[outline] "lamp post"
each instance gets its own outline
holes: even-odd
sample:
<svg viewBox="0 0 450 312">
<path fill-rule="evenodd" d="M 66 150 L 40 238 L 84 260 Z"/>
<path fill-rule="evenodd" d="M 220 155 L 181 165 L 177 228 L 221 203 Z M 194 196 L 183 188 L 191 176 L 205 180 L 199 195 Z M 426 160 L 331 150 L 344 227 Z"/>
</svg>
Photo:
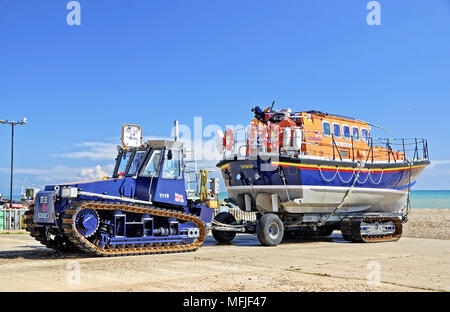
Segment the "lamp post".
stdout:
<svg viewBox="0 0 450 312">
<path fill-rule="evenodd" d="M 13 178 L 13 165 L 14 145 L 14 127 L 18 125 L 25 125 L 27 122 L 25 117 L 22 121 L 15 122 L 15 121 L 0 120 L 1 125 L 2 124 L 7 124 L 11 126 L 11 152 L 11 168 L 10 187 L 10 208 L 12 208 L 12 198 Z"/>
</svg>

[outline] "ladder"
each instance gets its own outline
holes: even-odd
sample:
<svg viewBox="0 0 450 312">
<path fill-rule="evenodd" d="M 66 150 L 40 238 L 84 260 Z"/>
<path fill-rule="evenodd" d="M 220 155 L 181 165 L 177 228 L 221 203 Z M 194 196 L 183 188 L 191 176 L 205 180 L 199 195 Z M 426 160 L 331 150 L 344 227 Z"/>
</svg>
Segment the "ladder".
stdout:
<svg viewBox="0 0 450 312">
<path fill-rule="evenodd" d="M 183 152 L 185 161 L 184 162 L 184 173 L 186 188 L 186 195 L 188 199 L 196 200 L 199 199 L 199 183 L 200 181 L 199 172 L 195 155 L 194 149 L 187 149 L 185 148 Z M 187 158 L 188 153 L 192 156 Z"/>
</svg>

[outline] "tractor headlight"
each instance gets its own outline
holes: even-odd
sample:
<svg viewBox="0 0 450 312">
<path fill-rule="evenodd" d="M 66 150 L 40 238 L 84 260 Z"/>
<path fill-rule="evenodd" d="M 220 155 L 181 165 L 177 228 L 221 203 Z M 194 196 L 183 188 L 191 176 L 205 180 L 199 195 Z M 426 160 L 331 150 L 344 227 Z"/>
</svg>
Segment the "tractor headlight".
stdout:
<svg viewBox="0 0 450 312">
<path fill-rule="evenodd" d="M 63 187 L 61 190 L 61 197 L 64 198 L 76 198 L 78 195 L 78 191 L 76 187 Z"/>
</svg>

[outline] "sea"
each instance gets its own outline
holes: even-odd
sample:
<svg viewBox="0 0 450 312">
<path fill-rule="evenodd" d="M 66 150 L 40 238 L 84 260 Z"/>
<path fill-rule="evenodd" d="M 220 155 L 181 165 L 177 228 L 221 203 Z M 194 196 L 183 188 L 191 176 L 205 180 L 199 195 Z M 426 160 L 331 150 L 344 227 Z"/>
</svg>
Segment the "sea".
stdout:
<svg viewBox="0 0 450 312">
<path fill-rule="evenodd" d="M 410 198 L 411 208 L 420 208 L 443 209 L 450 209 L 450 190 L 411 190 Z M 227 192 L 221 192 L 219 195 L 219 200 L 221 201 L 228 197 Z M 16 196 L 13 195 L 13 200 L 20 201 L 20 195 Z"/>
<path fill-rule="evenodd" d="M 450 209 L 450 190 L 411 190 L 410 197 L 411 208 L 420 208 L 443 209 Z M 221 192 L 219 195 L 219 200 L 223 200 L 223 199 L 227 198 L 227 192 Z"/>
</svg>

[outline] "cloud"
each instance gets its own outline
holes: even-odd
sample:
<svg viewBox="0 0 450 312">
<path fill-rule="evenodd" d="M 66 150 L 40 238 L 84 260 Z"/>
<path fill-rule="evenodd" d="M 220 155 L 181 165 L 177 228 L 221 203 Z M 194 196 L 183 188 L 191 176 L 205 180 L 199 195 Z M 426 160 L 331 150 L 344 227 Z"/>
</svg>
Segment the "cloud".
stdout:
<svg viewBox="0 0 450 312">
<path fill-rule="evenodd" d="M 450 160 L 432 160 L 429 166 L 427 167 L 430 169 L 432 169 L 438 166 L 447 165 L 445 164 L 450 164 Z"/>
<path fill-rule="evenodd" d="M 103 168 L 99 165 L 98 165 L 93 168 L 82 168 L 80 172 L 80 176 L 83 177 L 85 177 L 89 179 L 100 179 L 103 177 L 108 176 L 108 173 L 103 170 Z"/>
<path fill-rule="evenodd" d="M 429 161 L 431 162 L 429 166 L 424 170 L 424 174 L 429 175 L 436 176 L 449 175 L 450 173 L 450 160 L 433 160 Z"/>
<path fill-rule="evenodd" d="M 92 167 L 87 167 L 75 168 L 64 166 L 56 166 L 49 168 L 17 168 L 14 170 L 15 176 L 14 180 L 15 188 L 23 186 L 27 187 L 32 186 L 42 187 L 48 184 L 55 184 L 100 179 L 105 176 L 110 176 L 114 168 L 114 165 L 103 166 L 97 165 Z M 5 168 L 0 168 L 0 174 L 9 174 L 9 169 Z"/>
<path fill-rule="evenodd" d="M 104 141 L 92 141 L 76 143 L 66 146 L 64 152 L 49 155 L 56 158 L 79 160 L 87 163 L 81 167 L 72 167 L 64 165 L 57 165 L 46 168 L 15 168 L 14 188 L 33 186 L 40 187 L 50 184 L 57 184 L 71 182 L 100 179 L 105 176 L 110 176 L 114 168 L 115 158 L 117 154 L 117 146 L 121 141 L 117 141 L 118 144 L 111 143 L 113 137 Z M 179 140 L 184 142 L 186 149 L 191 150 L 195 148 L 195 157 L 197 160 L 197 169 L 207 169 L 209 172 L 209 177 L 220 177 L 220 172 L 216 166 L 221 156 L 215 150 L 215 137 L 203 138 L 196 138 L 189 136 L 185 138 L 181 135 Z M 161 136 L 143 136 L 144 142 L 151 140 L 173 140 L 173 137 Z M 9 169 L 5 168 L 0 168 L 0 174 L 9 174 Z M 187 152 L 187 160 L 193 160 L 193 153 Z M 5 188 L 10 187 L 6 182 L 0 187 Z"/>
<path fill-rule="evenodd" d="M 49 156 L 56 157 L 61 157 L 71 159 L 88 159 L 96 161 L 101 160 L 109 160 L 113 159 L 117 152 L 116 144 L 111 143 L 99 142 L 86 142 L 80 143 L 73 144 L 74 150 L 69 152 L 57 154 L 53 154 Z"/>
<path fill-rule="evenodd" d="M 117 144 L 105 142 L 84 142 L 80 143 L 76 143 L 71 145 L 69 152 L 54 154 L 49 155 L 55 157 L 60 157 L 68 159 L 87 159 L 95 161 L 104 160 L 114 160 L 117 153 Z M 143 140 L 145 142 L 148 140 L 173 140 L 173 138 L 152 136 L 150 137 L 144 137 Z M 119 140 L 118 143 L 122 143 Z"/>
</svg>

